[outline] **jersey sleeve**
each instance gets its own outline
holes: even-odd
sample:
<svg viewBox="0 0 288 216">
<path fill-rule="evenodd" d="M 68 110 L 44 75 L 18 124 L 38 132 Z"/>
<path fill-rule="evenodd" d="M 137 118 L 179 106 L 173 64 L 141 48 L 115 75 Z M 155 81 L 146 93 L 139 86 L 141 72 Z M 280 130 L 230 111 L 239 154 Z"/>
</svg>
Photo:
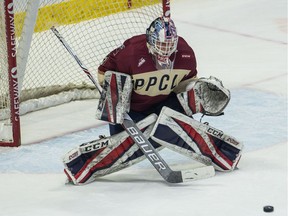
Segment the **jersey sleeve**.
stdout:
<svg viewBox="0 0 288 216">
<path fill-rule="evenodd" d="M 115 49 L 106 56 L 98 68 L 98 72 L 97 77 L 98 75 L 98 81 L 100 85 L 102 85 L 104 80 L 104 75 L 106 71 L 124 72 L 123 67 L 121 69 L 122 62 L 121 64 L 121 59 L 123 59 L 122 54 L 123 51 L 125 55 L 125 48 L 124 44 L 119 47 Z"/>
<path fill-rule="evenodd" d="M 104 73 L 109 70 L 114 71 L 119 71 L 118 65 L 119 57 L 121 53 L 121 51 L 126 47 L 123 45 L 115 49 L 106 56 L 98 68 L 98 70 L 104 72 Z"/>
</svg>

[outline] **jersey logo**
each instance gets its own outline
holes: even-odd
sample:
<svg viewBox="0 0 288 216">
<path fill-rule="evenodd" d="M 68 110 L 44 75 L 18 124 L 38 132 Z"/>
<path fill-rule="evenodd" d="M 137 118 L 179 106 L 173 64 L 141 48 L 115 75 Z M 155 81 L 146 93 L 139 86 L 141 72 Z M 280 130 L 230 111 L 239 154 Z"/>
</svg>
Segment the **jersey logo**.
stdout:
<svg viewBox="0 0 288 216">
<path fill-rule="evenodd" d="M 182 54 L 182 58 L 190 58 L 192 56 L 188 55 Z"/>
<path fill-rule="evenodd" d="M 152 97 L 162 95 L 166 95 L 170 94 L 173 90 L 181 81 L 186 76 L 190 73 L 190 70 L 177 69 L 173 69 L 168 73 L 164 70 L 151 71 L 149 72 L 141 73 L 132 75 L 133 89 L 137 94 L 142 95 L 150 96 Z"/>
<path fill-rule="evenodd" d="M 139 61 L 138 63 L 138 67 L 139 67 L 144 64 L 146 60 L 142 57 Z"/>
</svg>

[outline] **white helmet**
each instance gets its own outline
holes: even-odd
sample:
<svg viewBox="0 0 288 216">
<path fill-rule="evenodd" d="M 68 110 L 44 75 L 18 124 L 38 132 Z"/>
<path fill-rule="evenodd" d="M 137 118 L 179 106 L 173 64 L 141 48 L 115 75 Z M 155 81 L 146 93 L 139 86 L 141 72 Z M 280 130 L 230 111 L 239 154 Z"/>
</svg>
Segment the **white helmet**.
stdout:
<svg viewBox="0 0 288 216">
<path fill-rule="evenodd" d="M 160 68 L 167 68 L 171 67 L 171 62 L 169 58 L 171 54 L 175 52 L 177 47 L 178 39 L 176 28 L 173 21 L 169 18 L 167 18 L 159 17 L 152 22 L 149 27 L 146 31 L 147 44 L 149 52 L 155 57 L 156 66 L 160 66 Z"/>
</svg>

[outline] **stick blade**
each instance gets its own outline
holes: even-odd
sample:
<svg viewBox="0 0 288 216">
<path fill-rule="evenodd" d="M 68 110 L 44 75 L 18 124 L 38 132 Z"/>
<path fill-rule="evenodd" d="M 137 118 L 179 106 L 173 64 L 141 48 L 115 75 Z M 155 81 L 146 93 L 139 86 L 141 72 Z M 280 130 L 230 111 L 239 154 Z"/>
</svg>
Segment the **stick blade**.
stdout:
<svg viewBox="0 0 288 216">
<path fill-rule="evenodd" d="M 203 179 L 209 178 L 215 176 L 215 170 L 213 166 L 206 166 L 202 167 L 196 168 L 189 170 L 185 170 L 181 171 L 183 182 L 193 181 Z"/>
<path fill-rule="evenodd" d="M 187 170 L 177 171 L 172 171 L 167 175 L 164 177 L 167 182 L 172 183 L 179 183 L 193 181 L 209 178 L 215 176 L 215 170 L 213 166 L 211 165 L 212 166 L 207 166 L 195 168 Z"/>
<path fill-rule="evenodd" d="M 183 182 L 182 173 L 181 171 L 172 171 L 172 169 L 169 173 L 169 175 L 167 175 L 163 178 L 169 183 L 181 183 Z"/>
</svg>

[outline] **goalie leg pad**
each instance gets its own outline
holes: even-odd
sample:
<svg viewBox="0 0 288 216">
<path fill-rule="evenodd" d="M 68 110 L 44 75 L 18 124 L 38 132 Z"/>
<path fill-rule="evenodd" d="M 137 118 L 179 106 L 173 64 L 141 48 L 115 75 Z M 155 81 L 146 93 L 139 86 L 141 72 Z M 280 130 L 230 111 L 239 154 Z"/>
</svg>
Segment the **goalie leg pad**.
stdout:
<svg viewBox="0 0 288 216">
<path fill-rule="evenodd" d="M 63 158 L 64 166 L 64 171 L 70 181 L 77 185 L 85 184 L 93 181 L 97 178 L 117 171 L 142 161 L 145 157 L 139 148 L 129 136 L 126 131 L 124 131 L 109 137 L 85 143 L 67 153 Z M 136 124 L 142 130 L 144 135 L 148 138 L 155 122 L 157 118 L 157 115 L 153 114 Z M 153 141 L 152 143 L 155 149 L 160 150 L 164 148 Z"/>
<path fill-rule="evenodd" d="M 215 169 L 219 171 L 226 171 L 233 170 L 236 166 L 240 158 L 243 146 L 243 145 L 234 138 L 217 129 L 205 124 L 199 122 L 187 116 L 166 107 L 164 107 L 161 112 L 159 117 L 151 133 L 151 138 L 158 143 L 172 150 L 195 159 L 195 155 L 201 155 L 210 158 Z"/>
</svg>

